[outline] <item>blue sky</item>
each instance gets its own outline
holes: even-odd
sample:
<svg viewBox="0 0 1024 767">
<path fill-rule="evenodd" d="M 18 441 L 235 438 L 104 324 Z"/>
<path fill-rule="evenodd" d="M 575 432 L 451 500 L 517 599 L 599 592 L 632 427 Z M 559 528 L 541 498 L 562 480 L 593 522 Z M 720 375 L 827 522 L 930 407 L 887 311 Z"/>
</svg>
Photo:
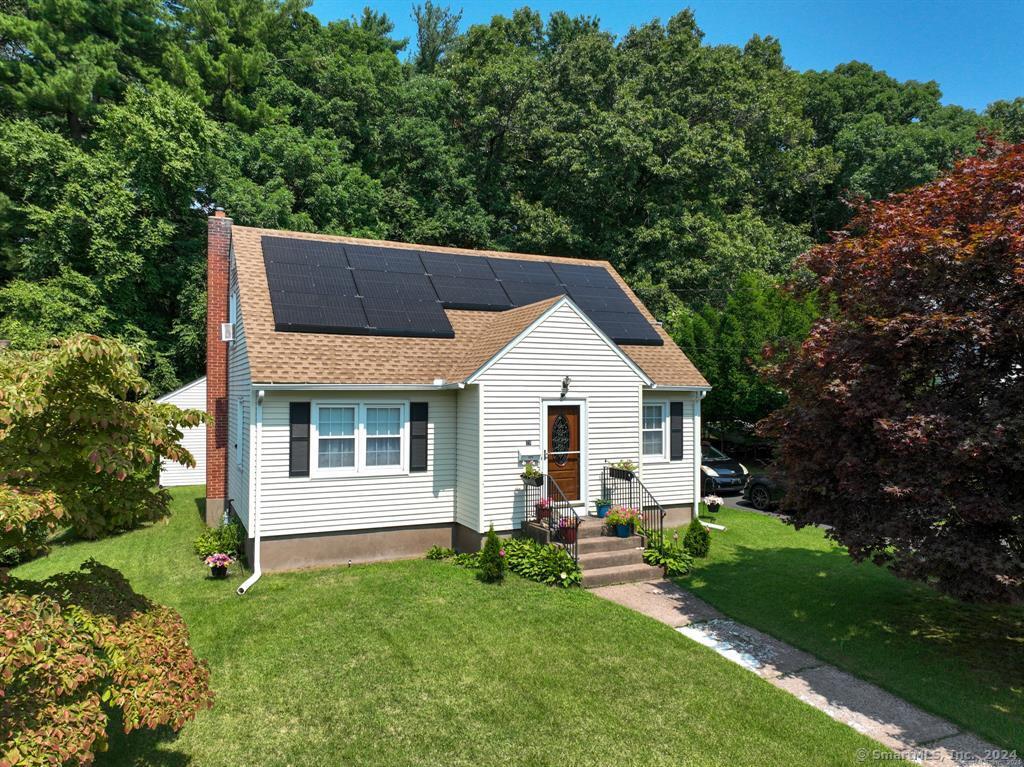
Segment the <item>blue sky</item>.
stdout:
<svg viewBox="0 0 1024 767">
<path fill-rule="evenodd" d="M 615 2 L 599 0 L 490 0 L 438 0 L 463 11 L 463 26 L 488 21 L 494 14 L 507 14 L 526 3 L 546 16 L 556 10 L 599 17 L 603 27 L 620 36 L 632 27 L 655 17 L 666 19 L 684 7 L 692 7 L 708 44 L 742 44 L 754 33 L 779 37 L 787 63 L 797 69 L 828 69 L 849 60 L 865 61 L 899 79 L 937 80 L 947 102 L 981 110 L 991 101 L 1024 95 L 1024 0 L 980 0 L 956 2 L 945 0 L 830 0 L 811 2 L 804 0 L 716 0 Z M 325 21 L 357 15 L 365 4 L 387 14 L 396 23 L 396 37 L 414 37 L 415 26 L 411 19 L 412 0 L 315 0 L 311 10 Z"/>
</svg>

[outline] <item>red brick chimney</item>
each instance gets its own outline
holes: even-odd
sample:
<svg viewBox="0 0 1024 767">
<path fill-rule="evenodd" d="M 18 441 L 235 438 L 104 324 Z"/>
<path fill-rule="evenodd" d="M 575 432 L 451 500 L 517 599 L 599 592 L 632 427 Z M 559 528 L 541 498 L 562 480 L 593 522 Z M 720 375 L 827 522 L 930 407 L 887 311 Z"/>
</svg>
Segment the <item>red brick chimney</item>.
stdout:
<svg viewBox="0 0 1024 767">
<path fill-rule="evenodd" d="M 229 322 L 229 254 L 233 221 L 225 215 L 223 209 L 218 208 L 208 220 L 207 309 L 207 396 L 206 410 L 211 420 L 207 425 L 206 456 L 206 522 L 210 525 L 220 523 L 227 499 L 228 425 L 228 358 L 229 344 L 221 340 L 221 323 Z"/>
</svg>

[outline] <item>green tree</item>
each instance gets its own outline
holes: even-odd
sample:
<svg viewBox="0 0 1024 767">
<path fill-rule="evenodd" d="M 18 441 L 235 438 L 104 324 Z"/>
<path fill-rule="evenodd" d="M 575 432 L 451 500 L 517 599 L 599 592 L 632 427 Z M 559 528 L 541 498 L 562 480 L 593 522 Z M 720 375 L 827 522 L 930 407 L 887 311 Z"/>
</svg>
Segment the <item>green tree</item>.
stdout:
<svg viewBox="0 0 1024 767">
<path fill-rule="evenodd" d="M 445 53 L 451 46 L 458 34 L 458 27 L 462 17 L 462 12 L 453 12 L 449 6 L 439 6 L 428 0 L 421 4 L 413 5 L 412 17 L 417 26 L 417 49 L 412 61 L 415 71 L 422 73 L 431 74 Z"/>
</svg>

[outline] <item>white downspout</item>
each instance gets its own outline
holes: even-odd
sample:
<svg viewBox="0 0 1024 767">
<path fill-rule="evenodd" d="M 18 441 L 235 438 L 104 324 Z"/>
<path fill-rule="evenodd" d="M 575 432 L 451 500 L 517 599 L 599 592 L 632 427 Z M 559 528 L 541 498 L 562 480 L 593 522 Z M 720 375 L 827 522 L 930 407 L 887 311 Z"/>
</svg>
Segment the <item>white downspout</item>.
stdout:
<svg viewBox="0 0 1024 767">
<path fill-rule="evenodd" d="M 695 398 L 694 405 L 694 482 L 693 519 L 698 519 L 703 486 L 703 479 L 701 469 L 702 458 L 701 453 L 701 402 L 707 391 L 700 391 Z"/>
<path fill-rule="evenodd" d="M 253 490 L 250 506 L 250 518 L 253 531 L 254 542 L 253 555 L 253 571 L 251 575 L 237 590 L 238 595 L 244 595 L 260 578 L 262 574 L 260 553 L 261 553 L 260 512 L 262 421 L 262 408 L 265 393 L 263 389 L 257 392 L 254 417 L 253 462 L 255 476 L 252 485 Z"/>
</svg>

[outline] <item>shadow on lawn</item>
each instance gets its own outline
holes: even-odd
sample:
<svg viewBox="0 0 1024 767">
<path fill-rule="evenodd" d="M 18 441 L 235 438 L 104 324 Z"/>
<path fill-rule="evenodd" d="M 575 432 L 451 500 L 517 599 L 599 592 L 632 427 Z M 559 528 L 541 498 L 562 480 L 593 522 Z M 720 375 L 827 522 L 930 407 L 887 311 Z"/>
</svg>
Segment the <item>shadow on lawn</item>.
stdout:
<svg viewBox="0 0 1024 767">
<path fill-rule="evenodd" d="M 893 689 L 931 690 L 928 695 L 968 698 L 975 709 L 1009 725 L 1010 730 L 1024 726 L 1024 608 L 965 604 L 940 595 L 921 584 L 905 581 L 870 563 L 856 564 L 840 549 L 825 551 L 797 547 L 757 548 L 736 545 L 720 558 L 700 563 L 694 572 L 676 581 L 734 619 L 760 629 L 862 677 Z M 951 683 L 962 689 L 950 694 Z"/>
<path fill-rule="evenodd" d="M 122 767 L 126 765 L 133 767 L 183 767 L 192 764 L 192 758 L 186 754 L 173 750 L 161 749 L 159 745 L 173 742 L 178 736 L 168 727 L 163 727 L 153 730 L 147 729 L 137 730 L 125 735 L 119 712 L 115 711 L 111 716 L 108 727 L 109 742 L 107 752 L 97 754 L 96 767 Z"/>
</svg>

